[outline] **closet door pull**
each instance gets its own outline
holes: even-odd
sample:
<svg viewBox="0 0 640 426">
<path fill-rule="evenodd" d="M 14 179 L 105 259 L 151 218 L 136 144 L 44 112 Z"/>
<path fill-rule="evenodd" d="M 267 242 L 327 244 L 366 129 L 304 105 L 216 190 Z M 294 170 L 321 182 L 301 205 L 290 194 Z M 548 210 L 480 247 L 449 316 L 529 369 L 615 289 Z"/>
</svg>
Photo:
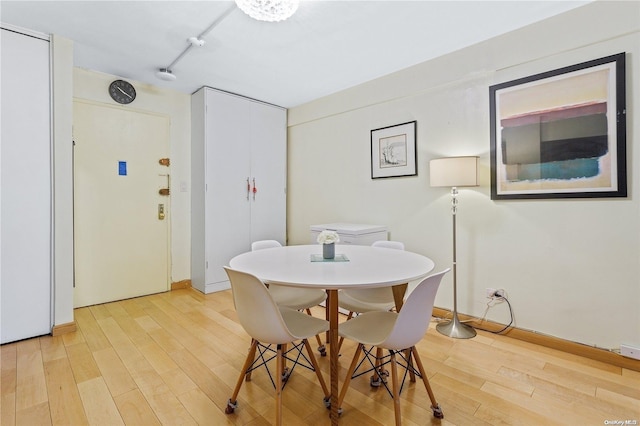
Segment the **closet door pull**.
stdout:
<svg viewBox="0 0 640 426">
<path fill-rule="evenodd" d="M 250 179 L 248 176 L 246 181 L 247 183 L 247 193 L 246 198 L 247 196 L 247 201 L 251 200 L 250 199 L 250 192 L 251 190 Z"/>
<path fill-rule="evenodd" d="M 252 188 L 253 195 L 253 199 L 255 202 L 256 197 L 257 189 L 255 181 L 255 178 L 253 178 L 253 190 Z"/>
</svg>

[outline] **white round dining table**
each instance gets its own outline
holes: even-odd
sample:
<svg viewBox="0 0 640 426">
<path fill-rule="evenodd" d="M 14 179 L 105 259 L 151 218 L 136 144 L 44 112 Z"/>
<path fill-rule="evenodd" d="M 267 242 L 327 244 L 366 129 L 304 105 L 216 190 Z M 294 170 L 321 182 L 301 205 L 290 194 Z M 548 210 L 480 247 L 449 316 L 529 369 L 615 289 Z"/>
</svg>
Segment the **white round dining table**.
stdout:
<svg viewBox="0 0 640 426">
<path fill-rule="evenodd" d="M 306 288 L 321 288 L 327 290 L 327 312 L 330 325 L 328 336 L 330 360 L 331 405 L 331 425 L 337 425 L 339 416 L 338 408 L 338 289 L 373 288 L 392 286 L 400 291 L 393 291 L 398 306 L 401 302 L 406 283 L 426 277 L 434 269 L 434 262 L 426 256 L 407 251 L 377 247 L 354 245 L 336 245 L 336 259 L 328 261 L 322 259 L 322 245 L 293 245 L 259 250 L 241 254 L 231 259 L 229 266 L 234 269 L 254 275 L 267 284 L 278 284 L 286 286 Z"/>
</svg>

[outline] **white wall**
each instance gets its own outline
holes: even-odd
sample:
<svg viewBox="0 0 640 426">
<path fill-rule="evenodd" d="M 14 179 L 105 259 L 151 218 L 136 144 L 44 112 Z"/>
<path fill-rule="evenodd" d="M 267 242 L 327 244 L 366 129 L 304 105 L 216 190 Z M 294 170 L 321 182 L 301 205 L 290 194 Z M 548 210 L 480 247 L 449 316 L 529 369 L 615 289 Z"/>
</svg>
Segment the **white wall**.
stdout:
<svg viewBox="0 0 640 426">
<path fill-rule="evenodd" d="M 190 95 L 171 90 L 163 89 L 147 84 L 132 81 L 136 89 L 137 97 L 131 107 L 137 109 L 166 115 L 170 117 L 171 203 L 170 217 L 171 223 L 171 281 L 175 282 L 190 278 L 190 148 L 191 140 Z M 111 104 L 115 103 L 108 94 L 108 86 L 113 80 L 121 77 L 90 71 L 85 69 L 75 68 L 73 76 L 74 92 L 74 98 L 84 99 Z"/>
<path fill-rule="evenodd" d="M 391 239 L 403 241 L 408 249 L 434 258 L 438 270 L 451 265 L 451 220 L 448 189 L 428 187 L 428 161 L 433 158 L 458 155 L 480 155 L 480 188 L 461 189 L 458 222 L 458 311 L 481 317 L 486 308 L 485 288 L 504 288 L 513 307 L 517 327 L 604 348 L 616 348 L 622 343 L 640 345 L 640 200 L 635 165 L 640 163 L 637 132 L 640 115 L 633 110 L 640 97 L 637 89 L 640 52 L 640 2 L 595 2 L 551 19 L 333 95 L 289 110 L 288 244 L 308 243 L 311 224 L 331 222 L 352 222 L 388 225 Z M 610 55 L 627 51 L 627 160 L 629 196 L 623 199 L 494 201 L 490 200 L 489 120 L 489 85 Z M 417 119 L 418 139 L 418 177 L 371 180 L 370 175 L 370 130 Z M 453 307 L 450 275 L 438 295 L 435 305 L 447 308 Z M 506 303 L 490 309 L 488 319 L 507 323 L 509 319 Z M 412 49 L 434 40 L 417 40 Z"/>
</svg>

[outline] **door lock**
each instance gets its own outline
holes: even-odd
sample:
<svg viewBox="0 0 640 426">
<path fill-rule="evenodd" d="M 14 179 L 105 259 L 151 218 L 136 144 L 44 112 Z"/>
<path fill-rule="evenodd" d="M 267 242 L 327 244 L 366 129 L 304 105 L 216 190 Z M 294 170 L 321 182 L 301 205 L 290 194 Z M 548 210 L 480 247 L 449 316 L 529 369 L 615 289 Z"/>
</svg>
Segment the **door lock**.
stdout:
<svg viewBox="0 0 640 426">
<path fill-rule="evenodd" d="M 158 219 L 160 220 L 164 220 L 165 218 L 165 209 L 164 204 L 158 204 Z"/>
<path fill-rule="evenodd" d="M 167 186 L 168 187 L 159 189 L 158 193 L 163 196 L 169 196 L 170 194 L 170 175 L 168 174 L 161 174 L 158 176 L 166 176 L 167 180 Z"/>
</svg>

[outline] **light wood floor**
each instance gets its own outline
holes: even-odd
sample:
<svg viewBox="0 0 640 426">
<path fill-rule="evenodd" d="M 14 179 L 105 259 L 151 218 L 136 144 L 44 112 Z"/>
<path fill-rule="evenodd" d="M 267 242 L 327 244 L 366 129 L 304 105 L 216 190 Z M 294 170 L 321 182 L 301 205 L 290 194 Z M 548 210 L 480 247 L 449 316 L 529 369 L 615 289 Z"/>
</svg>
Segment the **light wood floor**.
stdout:
<svg viewBox="0 0 640 426">
<path fill-rule="evenodd" d="M 155 425 L 218 424 L 271 425 L 274 418 L 273 389 L 263 369 L 255 371 L 252 382 L 244 384 L 240 393 L 239 406 L 234 414 L 224 415 L 224 409 L 248 349 L 249 339 L 237 321 L 229 291 L 205 296 L 194 290 L 188 289 L 75 310 L 78 331 L 56 337 L 46 336 L 1 346 L 1 426 L 50 424 L 59 425 Z M 640 373 L 623 369 L 554 350 L 483 332 L 472 340 L 456 340 L 440 335 L 432 326 L 418 347 L 437 398 L 446 416 L 442 421 L 432 418 L 425 389 L 420 382 L 406 386 L 402 394 L 403 424 L 482 425 L 602 425 L 612 421 L 640 425 Z M 328 413 L 322 403 L 322 394 L 311 372 L 297 368 L 284 391 L 284 420 L 286 425 L 329 425 Z M 345 425 L 393 424 L 393 403 L 383 388 L 370 388 L 367 375 L 354 380 L 345 401 L 340 422 Z M 349 364 L 355 345 L 345 341 L 341 358 L 342 375 Z M 318 358 L 328 380 L 328 358 Z M 317 308 L 316 315 L 323 316 L 322 308 Z"/>
</svg>

